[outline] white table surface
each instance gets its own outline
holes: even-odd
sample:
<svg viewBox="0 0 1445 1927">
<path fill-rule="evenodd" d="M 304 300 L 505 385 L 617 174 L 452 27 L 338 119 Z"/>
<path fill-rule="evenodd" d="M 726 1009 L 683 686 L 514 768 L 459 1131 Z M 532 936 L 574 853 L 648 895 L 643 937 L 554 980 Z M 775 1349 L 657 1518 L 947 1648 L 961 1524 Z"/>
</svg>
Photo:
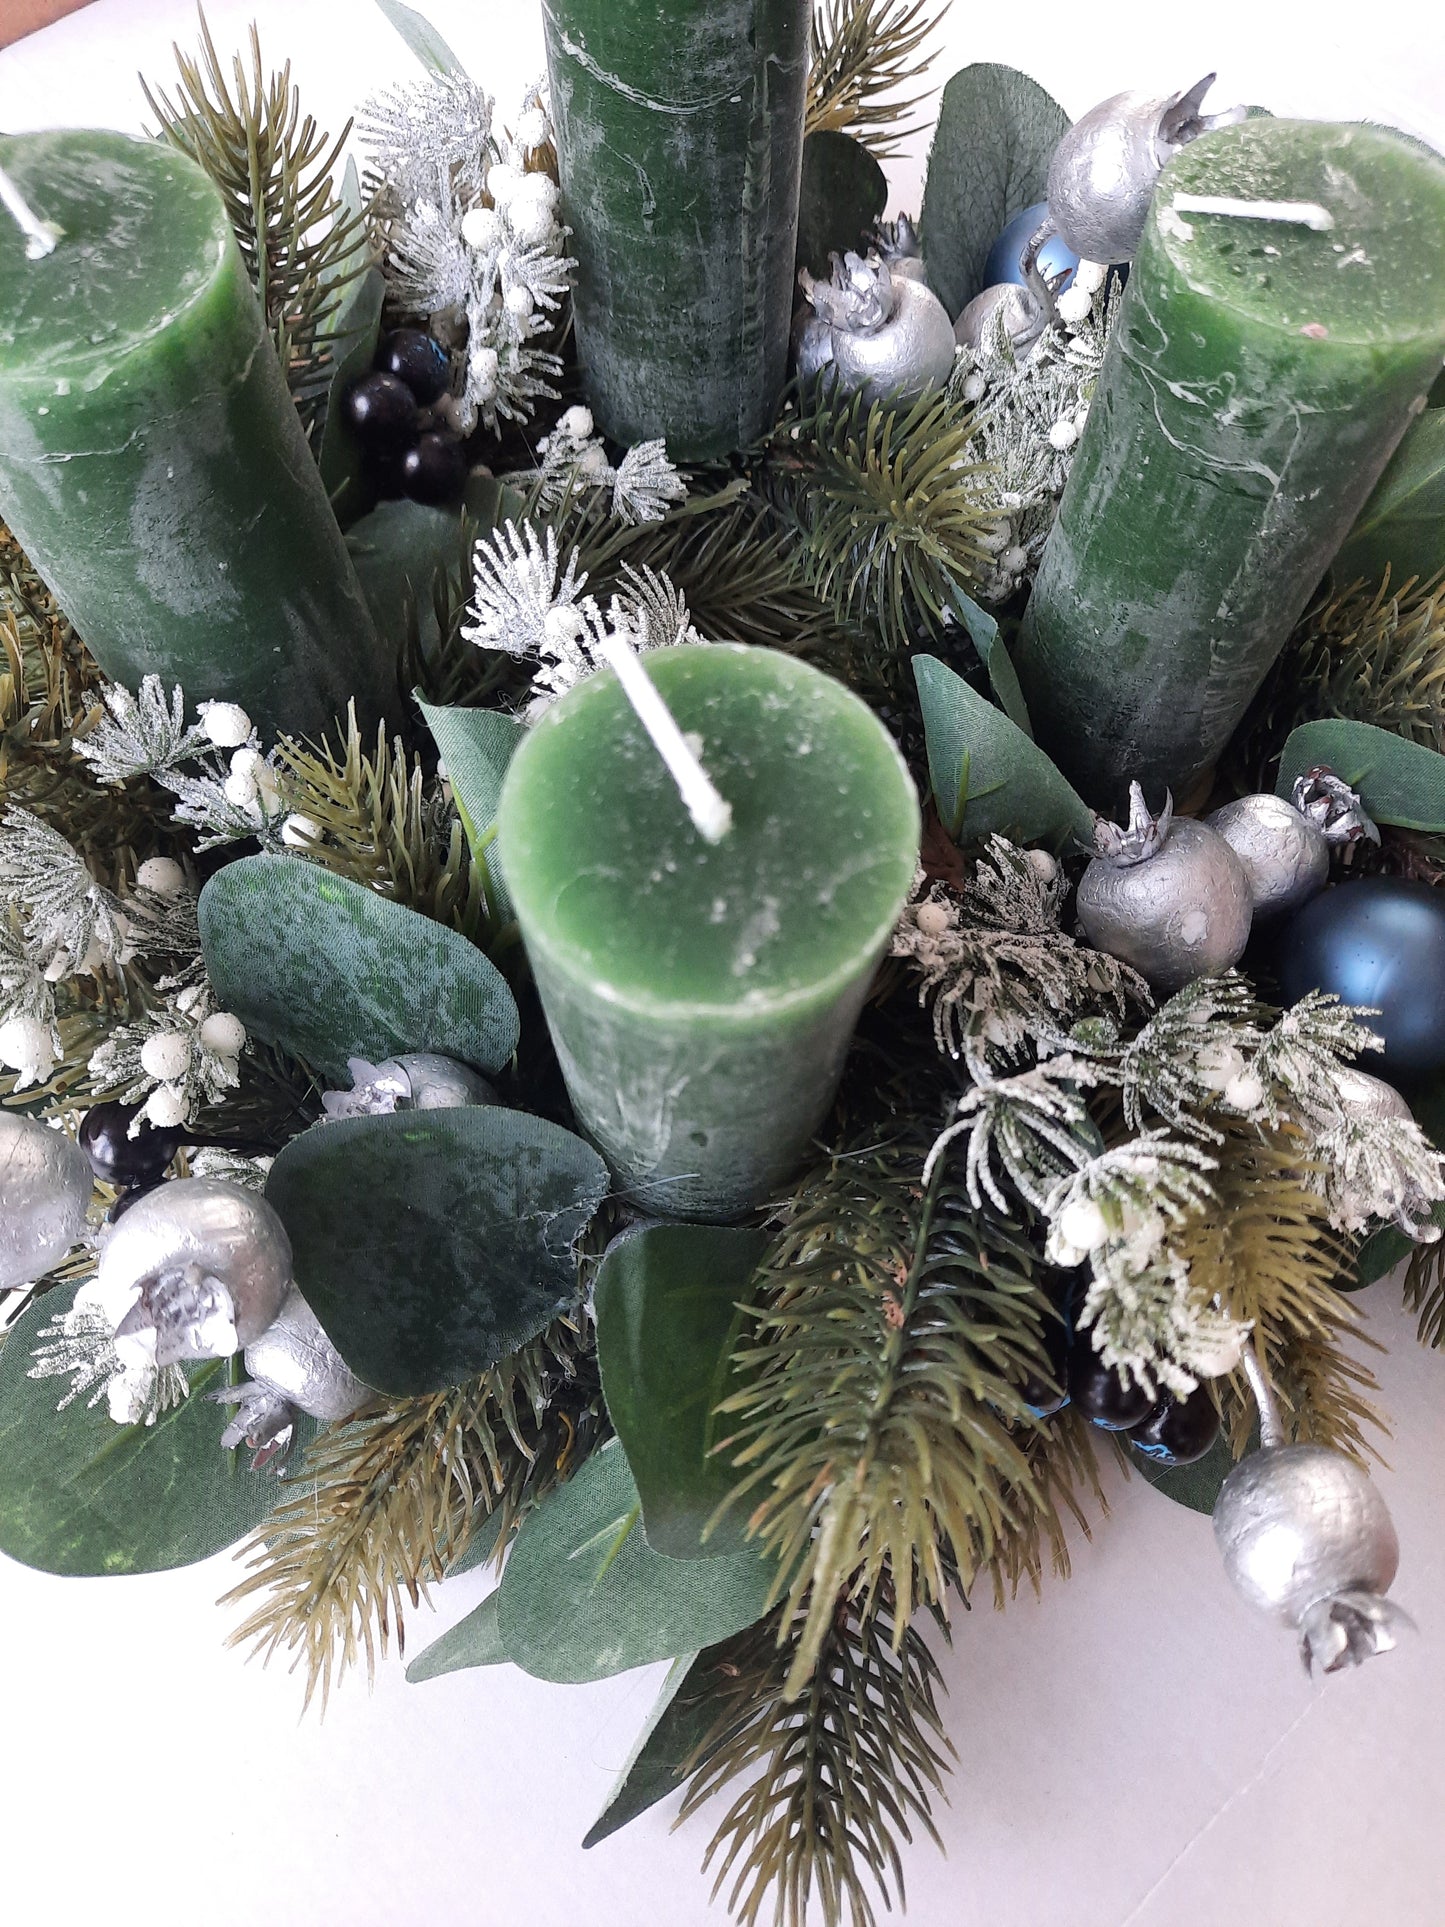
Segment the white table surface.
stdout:
<svg viewBox="0 0 1445 1927">
<path fill-rule="evenodd" d="M 650 1706 L 662 1667 L 580 1689 L 548 1686 L 502 1667 L 408 1688 L 393 1660 L 369 1694 L 360 1678 L 344 1684 L 324 1722 L 301 1715 L 298 1681 L 223 1648 L 236 1614 L 214 1606 L 236 1573 L 225 1554 L 189 1571 L 112 1581 L 61 1581 L 0 1560 L 0 1706 L 7 1760 L 0 1792 L 0 1919 L 129 1927 L 296 1927 L 722 1927 L 697 1868 L 710 1832 L 705 1814 L 674 1834 L 670 1802 L 587 1855 L 578 1846 Z M 1207 1522 L 1110 1473 L 1112 1512 L 1075 1551 L 1074 1577 L 1008 1609 L 960 1615 L 944 1666 L 959 1764 L 938 1819 L 948 1858 L 924 1841 L 905 1852 L 910 1921 L 923 1927 L 1430 1927 L 1445 1920 L 1440 1826 L 1445 1804 L 1445 1357 L 1421 1350 L 1389 1281 L 1357 1299 L 1387 1352 L 1376 1365 L 1394 1433 L 1382 1482 L 1404 1549 L 1395 1595 L 1418 1617 L 1422 1637 L 1361 1672 L 1310 1685 L 1286 1635 L 1251 1617 L 1222 1579 Z M 1175 10 L 1133 3 L 988 9 L 961 2 L 940 38 L 940 77 L 971 59 L 1004 59 L 1032 71 L 1074 114 L 1124 85 L 1173 89 L 1218 66 L 1220 100 L 1252 99 L 1287 113 L 1387 119 L 1445 145 L 1445 43 L 1414 4 L 1283 6 L 1268 0 Z M 135 69 L 166 81 L 171 41 L 195 43 L 190 0 L 105 0 L 0 55 L 0 129 L 143 121 Z M 410 57 L 366 0 L 212 0 L 207 10 L 219 48 L 237 47 L 254 16 L 272 62 L 290 56 L 308 108 L 334 129 L 372 85 L 408 75 Z M 429 0 L 428 13 L 506 108 L 543 65 L 536 0 Z M 472 1607 L 491 1581 L 476 1573 L 448 1584 L 410 1623 L 413 1652 Z M 922 147 L 894 170 L 898 204 L 916 208 Z"/>
</svg>

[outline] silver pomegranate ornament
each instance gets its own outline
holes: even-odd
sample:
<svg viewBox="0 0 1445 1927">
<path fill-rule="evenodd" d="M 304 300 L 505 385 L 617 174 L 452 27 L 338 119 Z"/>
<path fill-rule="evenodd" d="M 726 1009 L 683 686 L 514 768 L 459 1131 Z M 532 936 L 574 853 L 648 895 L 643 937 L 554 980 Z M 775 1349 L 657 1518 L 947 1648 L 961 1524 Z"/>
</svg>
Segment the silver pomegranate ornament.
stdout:
<svg viewBox="0 0 1445 1927">
<path fill-rule="evenodd" d="M 83 1234 L 93 1181 L 90 1164 L 75 1142 L 64 1132 L 12 1111 L 0 1111 L 0 1290 L 31 1283 L 58 1263 Z"/>
<path fill-rule="evenodd" d="M 260 1337 L 278 1314 L 292 1284 L 292 1253 L 284 1226 L 275 1211 L 258 1192 L 224 1180 L 195 1178 L 165 1182 L 136 1201 L 108 1232 L 100 1250 L 97 1284 L 116 1327 L 116 1346 L 124 1361 L 158 1368 L 188 1360 L 230 1356 Z"/>
<path fill-rule="evenodd" d="M 954 334 L 957 344 L 978 354 L 1006 345 L 1020 358 L 1024 358 L 1045 331 L 1048 319 L 1045 309 L 1028 287 L 1008 282 L 985 288 L 966 305 L 955 326 Z"/>
<path fill-rule="evenodd" d="M 1255 916 L 1277 916 L 1303 905 L 1327 884 L 1330 868 L 1330 847 L 1324 831 L 1285 799 L 1265 792 L 1237 798 L 1203 819 L 1228 842 L 1247 873 Z"/>
<path fill-rule="evenodd" d="M 895 278 L 909 279 L 926 284 L 926 271 L 916 225 L 907 214 L 900 214 L 895 222 L 879 222 L 876 231 L 876 248 Z"/>
<path fill-rule="evenodd" d="M 1338 1671 L 1395 1646 L 1400 1630 L 1414 1626 L 1406 1613 L 1384 1597 L 1397 1572 L 1400 1545 L 1387 1508 L 1369 1475 L 1344 1455 L 1319 1446 L 1285 1444 L 1274 1397 L 1252 1350 L 1247 1348 L 1243 1361 L 1260 1406 L 1262 1449 L 1243 1459 L 1226 1478 L 1214 1509 L 1214 1532 L 1230 1582 L 1247 1602 L 1297 1631 L 1305 1670 Z"/>
<path fill-rule="evenodd" d="M 797 340 L 798 372 L 805 378 L 831 366 L 843 391 L 861 393 L 870 401 L 889 396 L 908 402 L 941 385 L 952 371 L 955 348 L 952 324 L 941 302 L 923 282 L 896 275 L 876 253 L 865 259 L 851 252 L 840 258 L 834 255 L 831 281 L 819 281 L 802 269 L 798 279 L 813 310 Z"/>
<path fill-rule="evenodd" d="M 1096 856 L 1085 871 L 1077 891 L 1077 917 L 1090 946 L 1133 966 L 1158 991 L 1168 996 L 1194 979 L 1224 971 L 1238 960 L 1249 938 L 1252 916 L 1250 886 L 1244 867 L 1223 837 L 1201 821 L 1173 817 L 1170 797 L 1157 818 L 1148 810 L 1139 783 L 1130 784 L 1130 822 L 1126 829 L 1098 819 L 1095 834 Z"/>
<path fill-rule="evenodd" d="M 1048 213 L 1059 236 L 1081 259 L 1117 264 L 1132 260 L 1141 239 L 1158 174 L 1176 152 L 1206 131 L 1245 118 L 1243 106 L 1213 116 L 1201 113 L 1203 100 L 1216 75 L 1210 74 L 1186 92 L 1163 98 L 1136 92 L 1121 93 L 1094 106 L 1061 138 L 1050 163 L 1047 190 Z"/>
<path fill-rule="evenodd" d="M 300 1292 L 293 1286 L 271 1326 L 245 1348 L 244 1361 L 250 1380 L 212 1395 L 220 1402 L 234 1404 L 238 1409 L 222 1436 L 221 1445 L 230 1450 L 244 1443 L 252 1450 L 255 1470 L 284 1458 L 292 1443 L 297 1415 L 301 1412 L 324 1422 L 336 1422 L 351 1415 L 372 1396 L 371 1390 L 350 1371 Z"/>
<path fill-rule="evenodd" d="M 496 1093 L 486 1079 L 462 1062 L 437 1052 L 411 1052 L 374 1064 L 358 1056 L 347 1059 L 353 1088 L 323 1092 L 322 1103 L 327 1119 L 384 1114 L 396 1111 L 456 1108 L 497 1103 Z"/>
</svg>

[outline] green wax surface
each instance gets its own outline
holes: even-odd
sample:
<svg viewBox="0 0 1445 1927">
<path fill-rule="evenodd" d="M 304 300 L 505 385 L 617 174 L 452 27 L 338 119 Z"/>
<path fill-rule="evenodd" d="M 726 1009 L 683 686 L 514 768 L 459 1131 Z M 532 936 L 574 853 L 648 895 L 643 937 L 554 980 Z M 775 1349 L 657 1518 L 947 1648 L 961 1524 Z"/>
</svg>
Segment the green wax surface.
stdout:
<svg viewBox="0 0 1445 1927">
<path fill-rule="evenodd" d="M 573 232 L 568 247 L 578 261 L 574 299 L 578 352 L 588 399 L 605 432 L 626 444 L 661 435 L 676 459 L 699 460 L 725 454 L 754 440 L 771 421 L 786 374 L 799 200 L 811 0 L 543 0 L 564 217 Z"/>
<path fill-rule="evenodd" d="M 1167 784 L 1183 796 L 1207 776 L 1430 387 L 1445 356 L 1445 164 L 1404 139 L 1365 126 L 1255 119 L 1208 134 L 1184 149 L 1162 173 L 1026 619 L 1016 662 L 1038 738 L 1090 804 L 1114 808 L 1135 777 L 1158 803 Z M 1325 232 L 1283 221 L 1174 210 L 1178 193 L 1321 204 L 1335 223 Z"/>
<path fill-rule="evenodd" d="M 148 671 L 181 684 L 192 701 L 221 697 L 242 704 L 264 731 L 319 732 L 354 694 L 364 712 L 377 710 L 385 695 L 377 638 L 216 188 L 195 165 L 166 145 L 108 132 L 62 131 L 0 140 L 0 160 L 37 213 L 64 231 L 52 255 L 29 262 L 19 227 L 0 211 L 0 511 L 105 671 L 133 688 Z"/>
<path fill-rule="evenodd" d="M 733 810 L 732 828 L 713 846 L 692 825 L 676 788 L 611 671 L 588 678 L 538 720 L 510 765 L 498 810 L 500 855 L 576 1113 L 632 1196 L 657 1216 L 728 1218 L 747 1210 L 789 1174 L 832 1100 L 856 1018 L 913 878 L 921 829 L 917 796 L 899 753 L 877 718 L 842 685 L 786 655 L 739 645 L 691 645 L 646 654 L 645 666 L 684 732 L 697 732 L 702 763 Z"/>
</svg>

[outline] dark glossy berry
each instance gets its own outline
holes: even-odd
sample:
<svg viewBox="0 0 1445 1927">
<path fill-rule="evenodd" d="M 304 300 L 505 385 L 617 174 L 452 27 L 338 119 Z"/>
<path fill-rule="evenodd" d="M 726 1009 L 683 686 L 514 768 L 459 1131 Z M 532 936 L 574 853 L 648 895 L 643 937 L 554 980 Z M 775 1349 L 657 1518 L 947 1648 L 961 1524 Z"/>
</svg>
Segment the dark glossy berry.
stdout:
<svg viewBox="0 0 1445 1927">
<path fill-rule="evenodd" d="M 361 377 L 347 392 L 344 403 L 344 416 L 357 437 L 369 451 L 381 454 L 404 447 L 416 434 L 418 413 L 416 400 L 410 388 L 396 376 L 385 372 L 374 372 Z"/>
<path fill-rule="evenodd" d="M 129 1135 L 131 1123 L 140 1112 L 140 1105 L 109 1101 L 93 1105 L 80 1123 L 77 1139 L 97 1178 L 121 1187 L 148 1187 L 161 1179 L 184 1140 L 178 1129 L 159 1129 L 142 1122 L 135 1137 Z"/>
<path fill-rule="evenodd" d="M 1117 1369 L 1105 1366 L 1093 1348 L 1089 1332 L 1076 1335 L 1068 1357 L 1068 1387 L 1073 1403 L 1090 1422 L 1109 1430 L 1126 1430 L 1138 1424 L 1149 1414 L 1154 1402 L 1135 1382 L 1125 1383 Z"/>
<path fill-rule="evenodd" d="M 106 1215 L 106 1223 L 115 1224 L 130 1207 L 159 1186 L 158 1182 L 142 1184 L 121 1190 Z"/>
<path fill-rule="evenodd" d="M 453 439 L 438 433 L 429 432 L 422 435 L 404 454 L 401 461 L 401 484 L 404 493 L 411 499 L 424 504 L 443 505 L 454 501 L 460 496 L 466 480 L 467 466 L 460 444 Z"/>
<path fill-rule="evenodd" d="M 1048 1417 L 1063 1409 L 1070 1401 L 1067 1380 L 1069 1344 L 1068 1328 L 1062 1319 L 1045 1319 L 1043 1338 L 1049 1361 L 1049 1371 L 1047 1376 L 1041 1372 L 1031 1373 L 1018 1387 L 1019 1393 L 1035 1417 Z"/>
<path fill-rule="evenodd" d="M 418 403 L 429 404 L 439 399 L 449 388 L 449 366 L 446 352 L 435 339 L 419 329 L 401 328 L 384 337 L 376 361 L 377 368 L 398 378 L 406 385 Z"/>
<path fill-rule="evenodd" d="M 1219 1433 L 1219 1418 L 1207 1386 L 1200 1384 L 1187 1398 L 1179 1399 L 1165 1393 L 1141 1423 L 1129 1431 L 1130 1442 L 1153 1461 L 1165 1466 L 1188 1465 L 1203 1457 L 1210 1449 Z"/>
</svg>

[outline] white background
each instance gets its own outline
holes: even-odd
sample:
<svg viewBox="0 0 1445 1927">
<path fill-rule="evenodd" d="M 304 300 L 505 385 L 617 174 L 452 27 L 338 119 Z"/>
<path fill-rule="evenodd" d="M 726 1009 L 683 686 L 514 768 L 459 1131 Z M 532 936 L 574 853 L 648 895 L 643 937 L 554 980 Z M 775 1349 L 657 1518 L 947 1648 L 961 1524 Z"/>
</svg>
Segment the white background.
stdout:
<svg viewBox="0 0 1445 1927">
<path fill-rule="evenodd" d="M 722 1927 L 696 1869 L 710 1833 L 705 1816 L 670 1834 L 668 1805 L 586 1856 L 577 1848 L 650 1705 L 661 1667 L 586 1688 L 554 1688 L 499 1668 L 410 1688 L 388 1663 L 372 1691 L 348 1680 L 324 1721 L 299 1718 L 299 1683 L 222 1648 L 235 1616 L 213 1604 L 237 1575 L 225 1555 L 187 1572 L 114 1581 L 59 1581 L 0 1561 L 0 1705 L 7 1766 L 0 1789 L 0 1919 L 170 1927 L 201 1918 L 217 1927 L 702 1927 Z M 1395 1433 L 1381 1479 L 1404 1545 L 1396 1596 L 1416 1613 L 1423 1636 L 1359 1673 L 1310 1686 L 1285 1634 L 1250 1616 L 1222 1580 L 1206 1521 L 1110 1474 L 1112 1512 L 1075 1551 L 1073 1578 L 1009 1609 L 961 1615 L 945 1666 L 959 1764 L 940 1823 L 948 1858 L 923 1841 L 904 1853 L 914 1927 L 1435 1927 L 1445 1919 L 1440 1827 L 1445 1805 L 1445 1357 L 1422 1352 L 1389 1282 L 1358 1299 L 1386 1353 L 1377 1368 Z M 939 38 L 938 77 L 976 58 L 1027 68 L 1075 115 L 1123 85 L 1175 90 L 1217 66 L 1219 103 L 1246 98 L 1285 113 L 1386 119 L 1445 145 L 1445 44 L 1407 4 L 1053 4 L 990 8 L 961 2 Z M 0 56 L 0 129 L 94 123 L 139 127 L 143 105 L 134 73 L 168 79 L 171 41 L 195 44 L 190 0 L 105 0 Z M 208 15 L 223 54 L 257 18 L 270 62 L 290 56 L 309 111 L 336 129 L 372 86 L 411 75 L 411 58 L 367 0 L 210 0 Z M 428 13 L 505 109 L 543 66 L 536 0 L 429 0 Z M 473 1606 L 490 1582 L 470 1574 L 410 1622 L 413 1652 Z M 922 151 L 894 169 L 898 204 L 917 207 Z"/>
</svg>

